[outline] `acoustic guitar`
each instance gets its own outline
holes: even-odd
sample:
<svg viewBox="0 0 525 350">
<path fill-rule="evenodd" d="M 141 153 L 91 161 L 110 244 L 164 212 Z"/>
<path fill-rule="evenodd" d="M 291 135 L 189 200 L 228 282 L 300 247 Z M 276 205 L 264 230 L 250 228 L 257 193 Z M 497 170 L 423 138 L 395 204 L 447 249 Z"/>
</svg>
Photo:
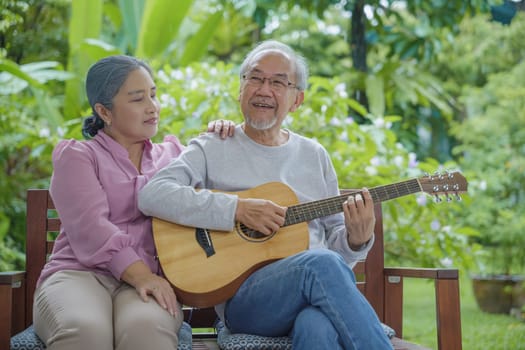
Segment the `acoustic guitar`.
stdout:
<svg viewBox="0 0 525 350">
<path fill-rule="evenodd" d="M 268 199 L 287 208 L 284 226 L 268 237 L 237 222 L 232 232 L 217 231 L 180 225 L 153 217 L 153 234 L 161 266 L 167 278 L 173 286 L 180 301 L 185 305 L 203 308 L 219 304 L 232 297 L 243 281 L 253 272 L 263 266 L 272 262 L 308 249 L 309 237 L 307 221 L 342 212 L 342 203 L 347 200 L 348 196 L 358 194 L 359 190 L 351 191 L 338 196 L 300 204 L 295 194 L 287 185 L 277 182 L 271 182 L 248 190 L 234 193 L 241 198 L 257 198 Z M 439 199 L 443 194 L 449 199 L 467 191 L 467 180 L 458 172 L 448 172 L 368 189 L 375 203 L 381 202 L 419 192 L 425 192 Z"/>
</svg>

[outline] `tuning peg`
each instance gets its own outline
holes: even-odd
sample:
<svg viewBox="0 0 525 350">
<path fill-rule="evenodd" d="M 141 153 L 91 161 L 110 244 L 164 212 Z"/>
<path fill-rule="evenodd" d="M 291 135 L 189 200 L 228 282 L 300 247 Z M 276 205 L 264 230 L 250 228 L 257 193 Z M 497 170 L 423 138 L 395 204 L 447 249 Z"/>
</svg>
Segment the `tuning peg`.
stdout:
<svg viewBox="0 0 525 350">
<path fill-rule="evenodd" d="M 434 201 L 436 202 L 434 203 L 438 203 L 442 202 L 442 198 L 437 195 L 435 195 Z"/>
<path fill-rule="evenodd" d="M 462 201 L 462 197 L 457 193 L 455 195 L 456 200 L 458 201 Z"/>
</svg>

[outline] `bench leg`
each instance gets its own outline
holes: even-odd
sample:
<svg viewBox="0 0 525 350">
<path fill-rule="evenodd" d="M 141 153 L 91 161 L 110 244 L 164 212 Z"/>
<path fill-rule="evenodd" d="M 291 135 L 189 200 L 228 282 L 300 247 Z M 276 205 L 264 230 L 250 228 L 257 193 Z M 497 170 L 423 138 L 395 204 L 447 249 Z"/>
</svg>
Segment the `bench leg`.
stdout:
<svg viewBox="0 0 525 350">
<path fill-rule="evenodd" d="M 436 295 L 437 336 L 438 338 L 438 349 L 449 350 L 462 350 L 461 327 L 460 309 L 459 290 L 459 283 L 458 279 L 438 279 L 435 281 Z"/>
<path fill-rule="evenodd" d="M 10 341 L 12 330 L 12 311 L 13 303 L 12 290 L 11 285 L 0 285 L 0 305 L 2 309 L 0 313 L 0 349 L 10 349 Z"/>
</svg>

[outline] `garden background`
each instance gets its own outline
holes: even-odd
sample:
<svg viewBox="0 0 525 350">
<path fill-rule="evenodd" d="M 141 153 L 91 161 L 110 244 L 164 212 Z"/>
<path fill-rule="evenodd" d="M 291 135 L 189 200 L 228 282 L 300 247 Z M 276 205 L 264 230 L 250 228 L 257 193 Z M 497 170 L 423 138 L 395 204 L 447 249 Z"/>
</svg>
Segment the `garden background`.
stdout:
<svg viewBox="0 0 525 350">
<path fill-rule="evenodd" d="M 385 249 L 388 266 L 459 267 L 461 274 L 464 349 L 516 349 L 525 349 L 525 324 L 510 316 L 481 313 L 473 300 L 469 277 L 474 274 L 525 274 L 525 1 L 469 0 L 295 0 L 176 0 L 0 0 L 0 183 L 0 271 L 24 269 L 25 192 L 28 188 L 47 187 L 52 170 L 50 154 L 58 139 L 79 138 L 82 118 L 90 114 L 82 81 L 89 66 L 99 58 L 120 52 L 144 58 L 154 68 L 162 107 L 159 140 L 166 134 L 176 134 L 183 142 L 203 131 L 208 121 L 218 119 L 242 120 L 236 101 L 239 87 L 238 66 L 246 53 L 259 41 L 271 38 L 286 42 L 308 58 L 311 74 L 304 105 L 286 119 L 285 126 L 320 141 L 330 151 L 342 187 L 374 187 L 438 172 L 461 171 L 469 183 L 469 192 L 459 200 L 437 202 L 424 193 L 384 203 Z M 413 312 L 406 312 L 406 338 L 428 344 L 436 341 L 432 315 L 420 315 L 419 302 L 433 308 L 423 296 L 426 284 L 414 283 L 407 303 Z M 486 324 L 474 327 L 472 322 L 486 319 Z"/>
</svg>

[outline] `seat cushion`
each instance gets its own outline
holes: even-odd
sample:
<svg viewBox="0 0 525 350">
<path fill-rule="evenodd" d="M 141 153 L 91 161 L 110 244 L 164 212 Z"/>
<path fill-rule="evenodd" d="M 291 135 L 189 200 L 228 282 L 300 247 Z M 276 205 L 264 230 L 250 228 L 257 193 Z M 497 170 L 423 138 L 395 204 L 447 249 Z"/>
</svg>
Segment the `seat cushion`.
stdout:
<svg viewBox="0 0 525 350">
<path fill-rule="evenodd" d="M 179 341 L 178 345 L 177 350 L 191 350 L 192 348 L 192 330 L 191 326 L 187 323 L 183 322 L 182 326 L 178 333 Z"/>
<path fill-rule="evenodd" d="M 292 343 L 291 338 L 285 336 L 283 337 L 267 337 L 256 335 L 244 334 L 240 333 L 236 334 L 231 333 L 228 329 L 222 322 L 217 322 L 217 334 L 218 332 L 217 342 L 221 350 L 285 350 L 292 349 Z M 384 324 L 381 324 L 385 333 L 391 340 L 395 335 L 395 331 L 390 327 Z"/>
<path fill-rule="evenodd" d="M 47 348 L 44 344 L 36 334 L 32 325 L 30 327 L 12 337 L 10 341 L 10 346 L 11 350 L 42 350 Z M 192 331 L 191 327 L 188 323 L 184 322 L 178 334 L 179 338 L 179 342 L 177 350 L 192 350 Z"/>
<path fill-rule="evenodd" d="M 286 336 L 282 337 L 268 337 L 256 335 L 244 334 L 241 333 L 233 334 L 225 326 L 222 322 L 218 322 L 216 327 L 217 329 L 217 342 L 221 350 L 292 350 L 292 339 Z"/>
<path fill-rule="evenodd" d="M 46 348 L 44 344 L 36 334 L 32 325 L 30 327 L 12 337 L 10 341 L 10 346 L 11 350 L 41 350 Z"/>
</svg>

